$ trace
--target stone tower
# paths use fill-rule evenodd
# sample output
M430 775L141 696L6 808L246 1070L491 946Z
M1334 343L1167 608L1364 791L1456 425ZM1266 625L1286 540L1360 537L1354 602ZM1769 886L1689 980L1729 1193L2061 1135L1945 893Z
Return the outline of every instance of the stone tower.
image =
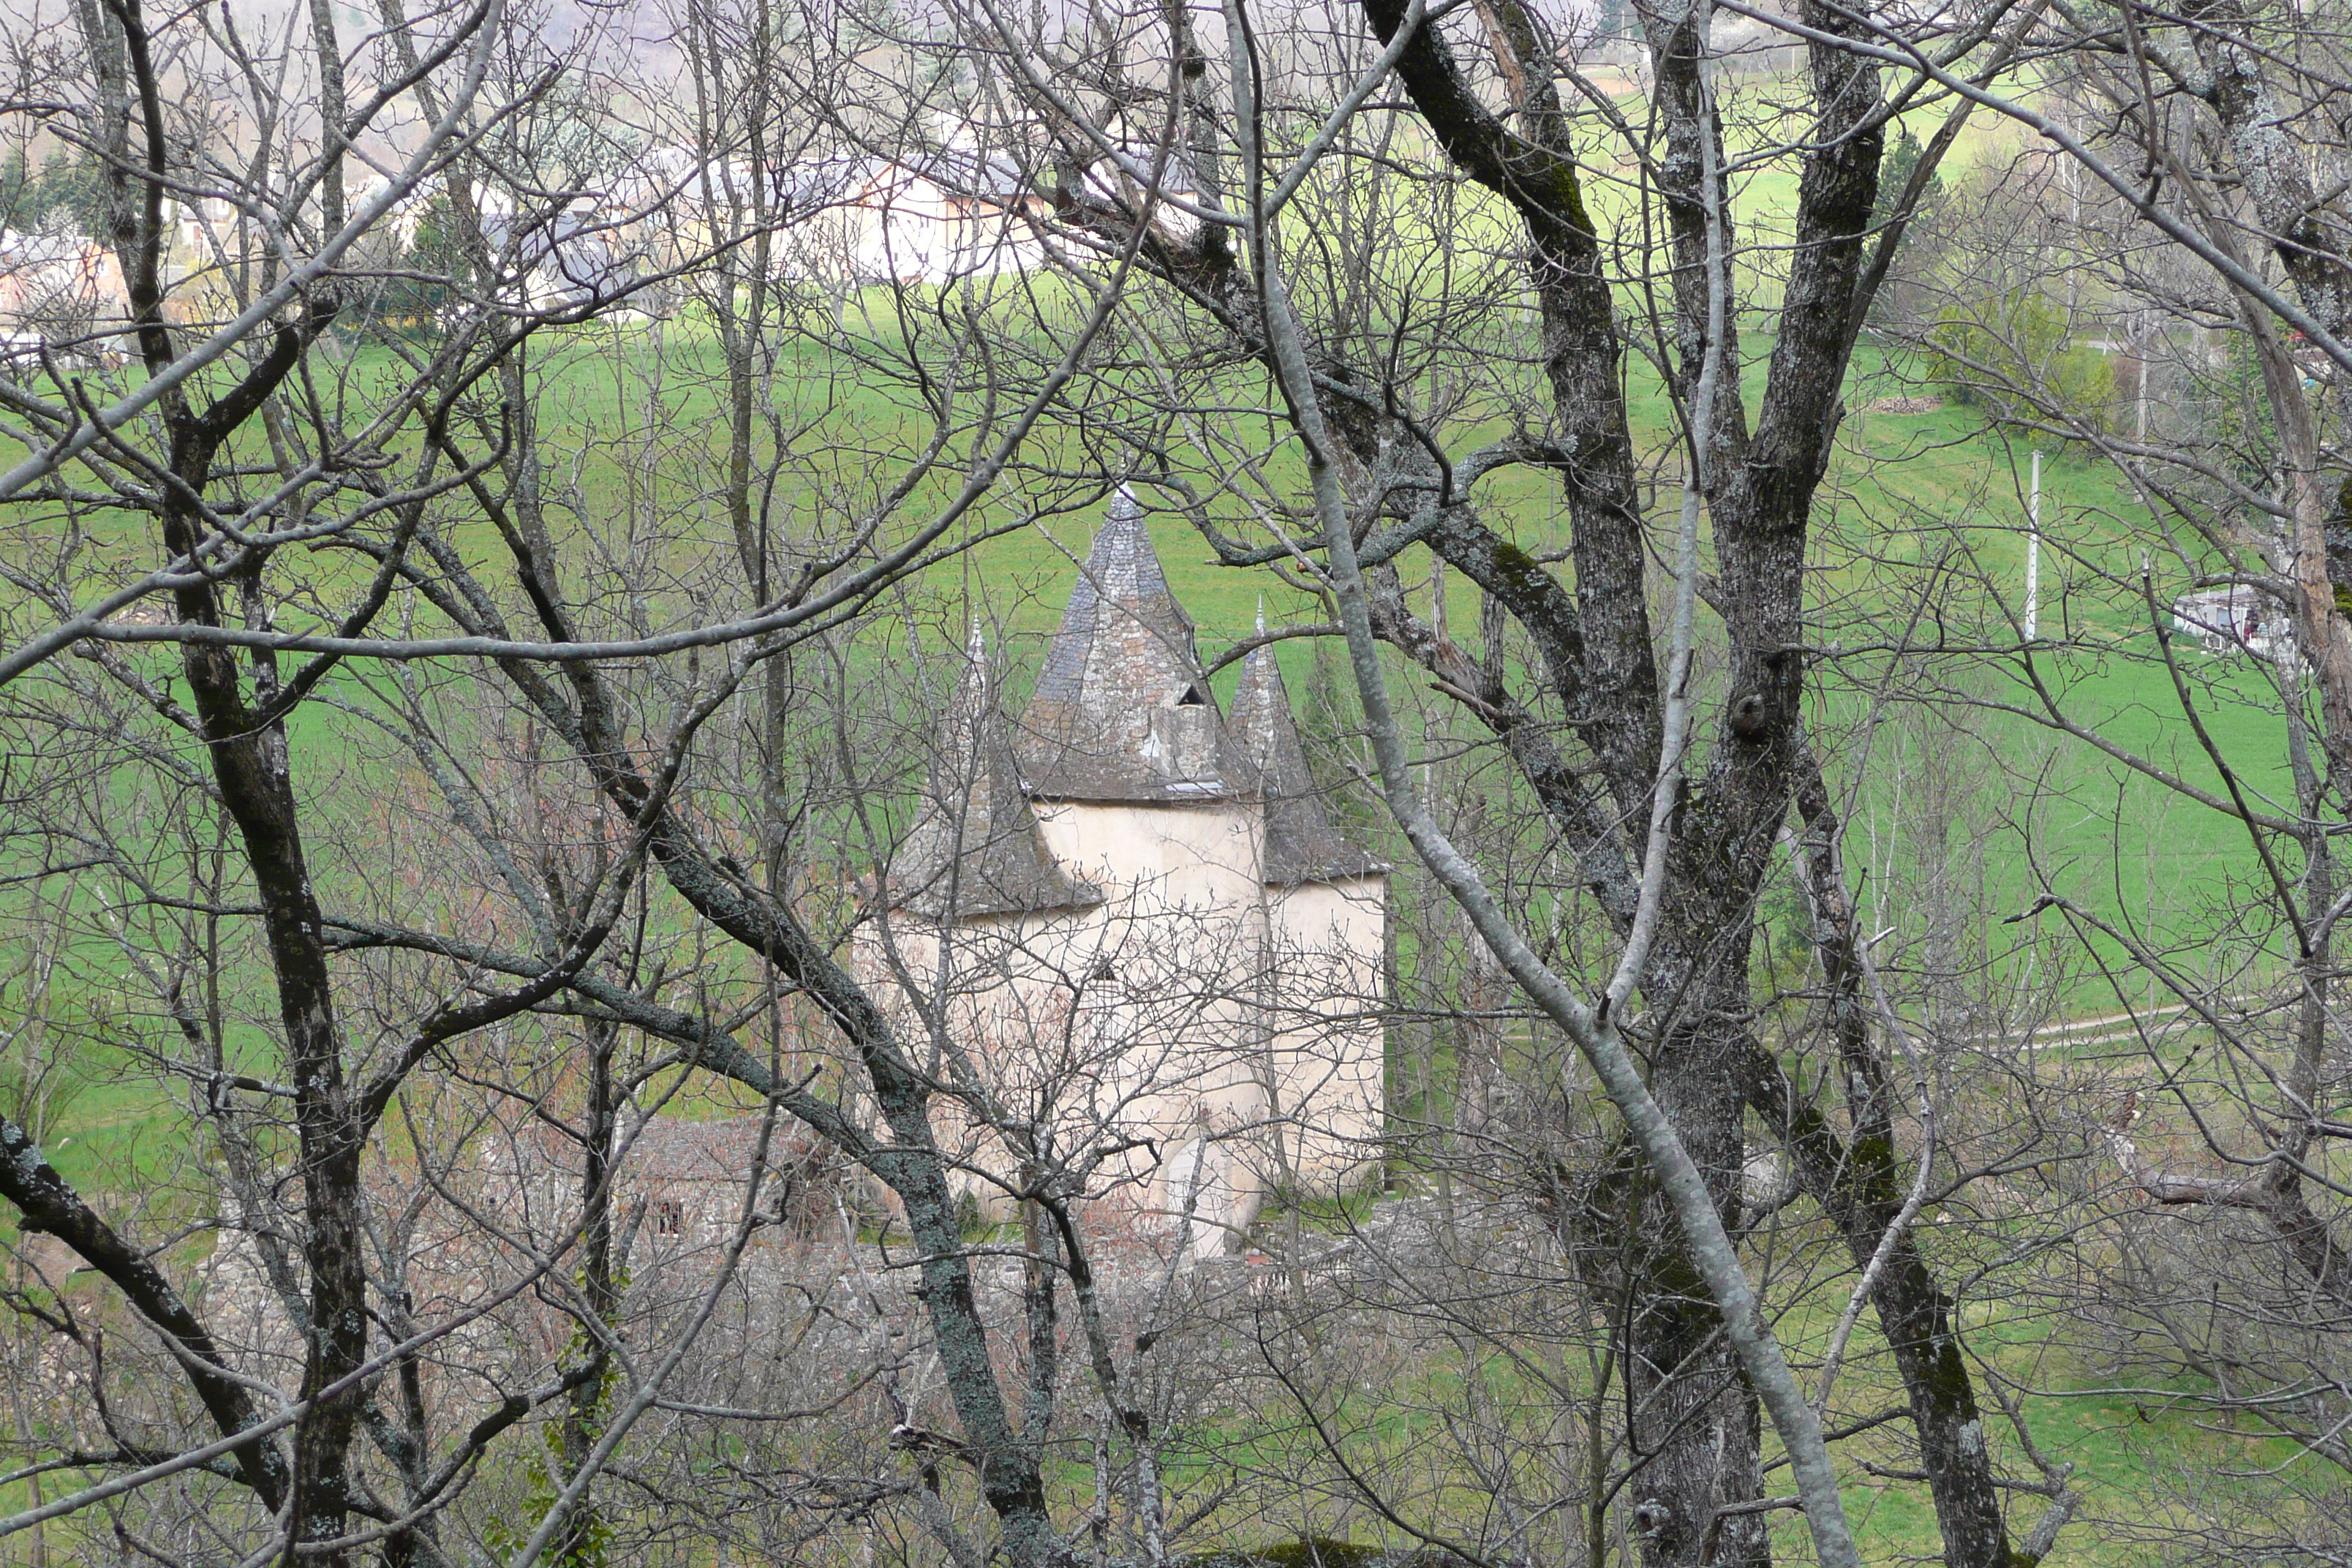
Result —
M1370 1170L1382 1120L1386 868L1334 830L1316 792L1274 656L1263 647L1247 658L1230 721L1220 712L1196 653L1192 621L1171 593L1139 508L1123 489L1095 540L1020 721L1008 725L977 633L933 754L919 816L888 869L885 914L863 931L854 956L864 979L897 1002L905 1028L929 1012L949 1037L929 1040L946 1072L976 1076L1005 1103L1022 1105L1051 1151L1021 1150L968 1122L940 1132L973 1167L970 1190L985 1209L998 1207L993 1180L1045 1152L1066 1162L1110 1149L1094 1189L1150 1224L1183 1226L1202 1249L1238 1246L1268 1192L1284 1184L1331 1193ZM945 1005L916 1009L917 994Z

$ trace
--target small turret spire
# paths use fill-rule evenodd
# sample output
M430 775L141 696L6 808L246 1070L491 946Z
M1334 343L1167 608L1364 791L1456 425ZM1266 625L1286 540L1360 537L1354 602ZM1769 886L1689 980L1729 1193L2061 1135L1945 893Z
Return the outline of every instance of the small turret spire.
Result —
M966 664L933 738L922 814L900 847L888 873L892 905L933 919L1077 908L1101 901L1098 890L1067 874L1050 855L1023 786L986 651L982 620L971 616Z
M1266 803L1265 880L1275 886L1332 881L1381 873L1385 868L1338 832L1329 823L1307 763L1287 693L1270 644L1261 643L1246 656L1232 708L1231 727Z

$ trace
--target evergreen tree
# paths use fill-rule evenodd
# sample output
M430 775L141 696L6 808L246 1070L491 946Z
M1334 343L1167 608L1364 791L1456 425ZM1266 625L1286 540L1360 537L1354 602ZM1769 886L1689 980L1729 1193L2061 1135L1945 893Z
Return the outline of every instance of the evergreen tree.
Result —
M1905 127L1885 152L1872 218L1874 226L1883 226L1894 218L1895 205L1911 181L1923 152L1919 142L1911 131ZM1915 212L1925 213L1932 209L1944 193L1940 176L1932 173L1920 193Z

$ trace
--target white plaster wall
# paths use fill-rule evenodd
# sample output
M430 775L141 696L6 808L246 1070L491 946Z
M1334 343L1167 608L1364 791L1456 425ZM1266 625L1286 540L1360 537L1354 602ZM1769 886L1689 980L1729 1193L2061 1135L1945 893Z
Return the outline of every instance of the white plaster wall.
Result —
M1086 1003L1085 980L1099 918L1093 910L1054 916L1002 916L967 921L944 933L931 923L901 911L891 918L890 942L916 993L946 1003L948 1040L934 1041L891 964L878 927L862 928L852 947L853 972L890 1014L903 1047L924 1072L946 1084L980 1084L1045 1123L1056 1146L1067 1152L1099 1136L1105 1067ZM931 1104L933 1133L950 1162L950 1185L960 1199L970 1195L985 1215L1011 1218L1013 1203L1003 1186L1016 1175L1020 1157L967 1115L960 1102L940 1095Z
M976 1074L1050 1129L1061 1154L1141 1140L1107 1163L1094 1190L1135 1210L1180 1211L1193 1194L1205 1239L1221 1239L1253 1222L1275 1169L1258 968L1265 944L1262 816L1253 805L1224 803L1167 806L1059 803L1039 808L1049 852L1106 895L1103 905L1079 913L971 920L945 933L949 960L941 968L941 931L901 911L891 927L899 955L920 991L946 996L953 1037L972 1055L927 1063L942 1079ZM1005 1211L1002 1190L988 1175L1010 1176L1017 1157L940 1101L935 1129L950 1154L973 1165L956 1183L991 1214ZM858 976L890 1003L911 1050L932 1049L884 959L879 930L866 929L852 952Z
M1252 803L1217 802L1196 805L1076 803L1040 804L1038 814L1050 853L1106 893L1096 955L1113 973L1105 987L1132 1069L1124 1083L1126 1121L1158 1145L1127 1156L1126 1167L1149 1194L1145 1206L1175 1215L1192 1196L1203 1244L1221 1242L1255 1221L1276 1167L1263 1062L1264 1035L1257 1005L1259 961L1267 939L1262 889L1264 814ZM1197 1140L1202 1146L1180 1163L1176 1157Z
M1092 910L971 920L946 932L901 911L891 919L897 951L922 992L944 997L960 1059L935 1051L884 959L879 931L866 927L852 950L855 972L894 1012L908 1048L943 1080L980 1077L1021 1117L1039 1120L1064 1157L1129 1140L1149 1141L1109 1160L1092 1189L1107 1200L1172 1222L1192 1202L1196 1247L1214 1251L1244 1232L1286 1170L1316 1190L1344 1189L1371 1169L1384 1112L1383 997L1386 879L1273 889L1263 884L1264 813L1249 802L1167 805L1053 803L1037 807L1049 852L1106 896ZM1018 1157L941 1098L935 1102L934 1129L950 1157L970 1166L953 1180L991 1217L1011 1217L1001 1183L1013 1177Z
M1267 993L1274 1079L1293 1169L1302 1185L1328 1194L1351 1187L1371 1172L1384 1120L1385 1041L1381 1011L1385 1003L1386 878L1367 877L1333 884L1306 884L1267 890L1273 941Z
M857 264L861 278L912 282L943 283L965 278L988 278L1027 270L1044 263L1042 247L1018 214L985 202L973 202L949 194L928 178L901 176L862 195Z

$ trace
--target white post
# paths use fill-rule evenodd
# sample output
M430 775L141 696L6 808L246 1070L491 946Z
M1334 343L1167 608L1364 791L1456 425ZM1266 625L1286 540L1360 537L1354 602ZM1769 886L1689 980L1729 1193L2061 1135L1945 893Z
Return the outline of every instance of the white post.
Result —
M2148 328L2147 312L2144 309L2139 314L2137 328L2135 440L2145 445L2147 435L2148 398L2148 381L2150 369Z
M2022 621L2023 638L2029 643L2035 640L2037 633L2041 458L2036 450L2032 453L2029 510L2029 531L2027 544L2024 606Z

